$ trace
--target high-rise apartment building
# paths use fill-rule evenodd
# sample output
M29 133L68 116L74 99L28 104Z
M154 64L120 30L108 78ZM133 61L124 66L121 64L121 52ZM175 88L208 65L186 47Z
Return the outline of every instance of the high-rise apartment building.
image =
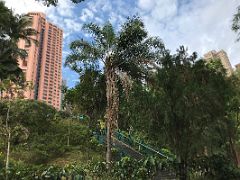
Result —
M240 63L239 63L235 65L237 71L238 70L239 72L240 68Z
M233 72L233 70L228 57L226 52L223 50L222 50L218 52L214 50L212 51L211 51L205 54L204 57L205 60L208 61L212 59L220 59L223 66L226 70L228 76L230 76Z
M63 31L53 24L47 21L45 14L36 12L32 12L28 14L32 20L32 26L38 33L36 37L38 44L31 43L31 45L26 42L27 41L21 40L19 43L19 47L25 49L28 53L28 58L19 60L19 65L25 74L26 80L32 82L33 88L26 90L24 94L25 98L29 99L33 99L43 101L59 110L61 106L61 94L62 74L61 70L62 64L62 49Z

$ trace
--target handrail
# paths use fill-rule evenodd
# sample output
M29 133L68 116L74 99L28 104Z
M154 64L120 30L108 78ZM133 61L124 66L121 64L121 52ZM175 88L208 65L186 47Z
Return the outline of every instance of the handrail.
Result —
M141 146L142 146L147 149L155 153L156 153L161 156L164 157L169 160L172 161L172 159L158 151L157 151L154 149L148 146L137 141L133 139L130 139L130 138L126 136L122 133L118 131L114 132L118 134L119 134L125 138L129 139Z
M174 160L170 157L156 150L151 147L147 146L147 145L137 141L125 135L118 130L119 131L115 131L113 135L113 137L114 135L116 139L124 143L125 144L129 145L131 148L132 144L129 143L131 141L136 144L148 150L149 151L150 151L159 155L167 159L168 160L172 161ZM104 132L102 135L106 135ZM129 142L126 141L126 139L129 141ZM122 138L122 139L120 138L121 136ZM138 151L141 152L141 150Z

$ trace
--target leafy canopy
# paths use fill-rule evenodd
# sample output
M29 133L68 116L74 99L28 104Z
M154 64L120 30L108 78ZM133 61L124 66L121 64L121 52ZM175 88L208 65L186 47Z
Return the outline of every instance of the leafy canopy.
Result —
M101 27L97 25L92 23L83 25L83 30L91 35L91 39L82 39L71 42L70 49L72 50L71 54L67 57L65 65L69 66L70 68L79 73L81 73L85 68L93 66L103 65L103 68L108 69L117 69L120 71L126 72L130 75L134 77L140 77L146 70L147 65L151 60L152 62L158 58L164 49L164 45L160 39L156 37L148 37L143 23L139 17L135 17L131 18L128 18L126 22L121 26L120 32L115 32L113 26L109 22Z

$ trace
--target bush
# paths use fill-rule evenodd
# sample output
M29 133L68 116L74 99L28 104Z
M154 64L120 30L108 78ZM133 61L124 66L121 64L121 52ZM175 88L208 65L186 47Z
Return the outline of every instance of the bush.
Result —
M10 167L9 178L10 179L19 179L30 180L35 179L37 180L50 179L48 180L57 179L63 178L68 179L77 179L82 180L84 179L86 174L85 171L82 166L73 164L65 166L66 167L50 166L28 166L24 164L14 164L16 165ZM0 179L4 179L4 173L0 173Z
M89 175L94 179L98 178L101 179L132 180L144 180L153 178L156 174L158 170L161 170L166 168L168 166L162 165L166 163L165 162L162 164L163 161L159 159L153 157L149 157L142 160L138 161L129 157L123 157L120 161L114 162L113 162L111 167L112 167L110 172L107 171L106 164L105 162L99 162L90 164L88 168L88 175ZM168 168L170 167L169 165Z
M37 149L33 150L30 154L30 155L27 160L28 163L34 164L38 165L43 164L47 162L49 157L48 153L44 152L46 151L42 151L40 150Z
M199 174L206 179L217 180L227 180L231 179L232 180L236 180L240 179L240 170L232 164L231 160L224 155L225 154L217 153L219 154L214 154L210 156L206 156L200 157L194 161L192 165L191 164L193 174Z

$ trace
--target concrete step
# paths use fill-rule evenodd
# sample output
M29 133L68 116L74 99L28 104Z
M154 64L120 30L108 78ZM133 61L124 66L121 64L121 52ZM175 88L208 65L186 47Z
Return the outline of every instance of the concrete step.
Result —
M123 151L125 151L123 152L129 155L129 156L134 158L138 160L142 159L144 156L139 152L134 149L130 146L122 142L115 138L113 138L113 144L116 148L117 147Z
M153 179L154 180L177 180L175 173L174 173L170 171L163 170L159 170L157 174Z

